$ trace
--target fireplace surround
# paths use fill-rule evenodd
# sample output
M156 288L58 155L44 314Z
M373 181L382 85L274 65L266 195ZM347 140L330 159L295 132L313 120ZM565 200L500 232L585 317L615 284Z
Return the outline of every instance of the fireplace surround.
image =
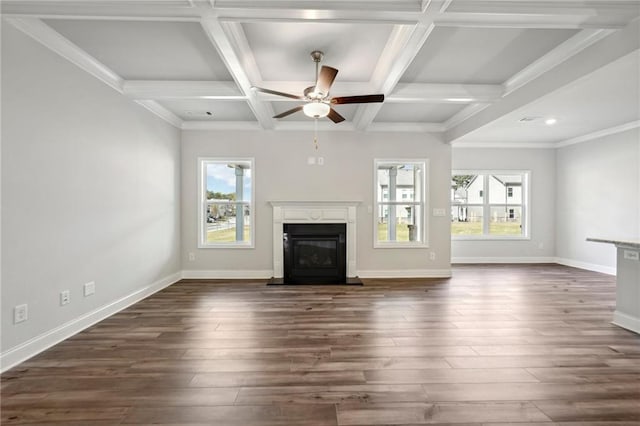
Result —
M344 261L346 283L360 283L356 278L357 273L356 256L356 217L358 201L270 201L273 208L273 259L274 283L287 283L284 275L285 253L285 224L288 230L291 225L310 224L341 225L344 229L344 255L340 254ZM325 242L319 245L322 252L322 246L329 244ZM320 274L315 279L323 279ZM312 277L307 277L308 281L313 281Z

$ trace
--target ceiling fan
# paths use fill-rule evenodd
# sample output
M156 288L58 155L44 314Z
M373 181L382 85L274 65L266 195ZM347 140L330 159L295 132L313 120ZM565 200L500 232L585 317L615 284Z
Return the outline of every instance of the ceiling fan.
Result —
M302 110L305 115L315 119L323 117L327 117L335 123L339 123L345 120L332 106L342 104L377 103L384 101L384 95L380 94L356 96L330 97L329 92L338 71L337 69L323 65L319 70L319 64L324 55L323 52L317 50L310 53L312 59L316 65L316 82L314 86L307 87L301 96L258 87L252 87L257 91L269 94L305 101L306 103L276 115L272 118L282 118Z

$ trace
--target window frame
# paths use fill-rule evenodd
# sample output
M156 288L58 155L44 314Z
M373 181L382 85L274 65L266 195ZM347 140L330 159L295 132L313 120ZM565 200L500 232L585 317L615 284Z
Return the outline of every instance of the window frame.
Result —
M459 235L451 234L452 240L462 241L485 240L531 240L531 170L520 170L470 169L452 169L451 174L451 178L455 175L482 175L488 177L483 179L483 190L484 194L482 204L476 203L465 204L469 207L482 207L483 213L482 226L483 234L479 235ZM491 194L489 194L489 181L488 176L493 175L522 175L521 204L499 204L490 202ZM492 207L512 206L521 207L522 215L521 224L523 228L521 235L497 235L489 233L490 208Z
M252 157L198 157L197 161L198 167L198 186L197 207L198 227L197 225L198 239L198 248L207 249L255 249L255 159ZM205 226L206 196L206 165L212 163L228 164L236 162L249 163L251 172L251 197L250 201L237 201L233 204L249 205L250 228L249 241L238 241L211 243L206 242Z
M373 162L373 209L372 213L373 245L374 249L383 248L391 248L395 249L400 248L406 249L411 248L429 248L429 220L428 210L429 208L429 173L430 168L429 159L425 158L375 158ZM399 201L390 201L387 194L386 199L378 200L378 169L380 165L397 163L414 164L419 164L423 167L422 180L422 193L421 201L415 202L415 190L414 193L414 201L403 200ZM381 206L388 205L406 205L408 204L420 206L422 211L420 219L422 224L421 228L419 229L420 241L378 241L378 212Z

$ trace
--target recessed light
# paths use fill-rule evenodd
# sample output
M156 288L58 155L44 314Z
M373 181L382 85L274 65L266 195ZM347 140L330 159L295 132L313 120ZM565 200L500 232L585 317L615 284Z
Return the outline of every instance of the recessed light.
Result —
M545 124L550 126L555 124L557 123L557 119L555 118L548 118L545 120Z

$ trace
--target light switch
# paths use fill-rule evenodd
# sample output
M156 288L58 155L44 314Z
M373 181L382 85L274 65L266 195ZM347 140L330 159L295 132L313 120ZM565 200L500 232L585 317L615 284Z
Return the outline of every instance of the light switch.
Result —
M442 208L434 208L433 211L433 216L436 217L442 217L446 216L446 210Z

